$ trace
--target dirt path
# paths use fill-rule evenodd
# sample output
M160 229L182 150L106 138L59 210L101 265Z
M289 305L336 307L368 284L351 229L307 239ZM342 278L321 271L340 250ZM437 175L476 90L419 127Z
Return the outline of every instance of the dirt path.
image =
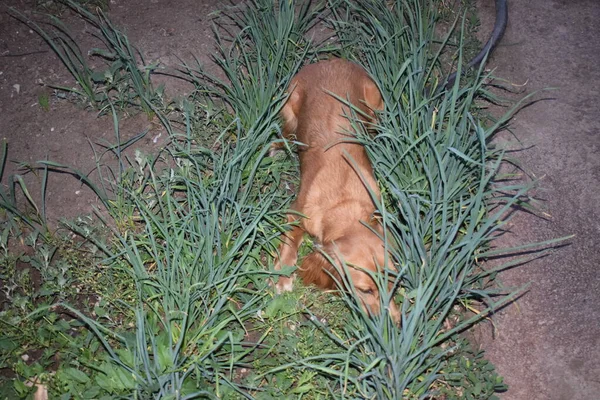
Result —
M518 216L509 239L514 244L576 234L570 245L555 252L549 256L504 274L502 278L507 285L521 285L531 281L531 291L517 303L496 316L497 339L485 338L483 346L511 389L501 397L506 400L548 399L553 400L599 399L600 389L600 239L600 130L598 94L600 90L600 3L594 0L569 1L563 0L531 0L527 1L509 1L509 25L501 45L495 53L490 65L497 67L497 75L519 84L527 82L527 91L556 86L557 90L546 94L554 100L540 102L521 111L511 124L526 150L514 155L521 160L524 168L542 179L543 191L539 193L552 217L547 221L527 215ZM493 0L478 0L484 31L493 24Z

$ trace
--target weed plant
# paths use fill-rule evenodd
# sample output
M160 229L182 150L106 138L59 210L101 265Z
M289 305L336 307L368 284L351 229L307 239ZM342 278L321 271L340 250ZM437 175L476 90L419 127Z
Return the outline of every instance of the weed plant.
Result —
M58 370L52 379L60 387L64 385L76 386L73 375L81 376L82 372L70 366L93 361L101 343L92 334L87 332L81 320L65 317L64 310L56 305L61 302L69 302L86 314L94 315L108 325L115 325L122 319L123 309L116 304L112 304L110 298L126 299L129 293L127 285L133 282L122 279L125 275L116 270L105 270L100 273L99 268L80 268L92 264L99 248L85 241L75 241L70 230L51 229L46 222L45 209L46 189L49 170L48 166L41 166L41 203L36 203L22 176L18 174L5 176L5 169L7 158L7 144L3 143L0 158L0 180L8 185L0 187L0 280L1 284L0 305L0 368L4 372L0 378L0 399L24 398L31 394L33 382L46 382L53 374L52 370L59 359L65 368ZM90 237L98 234L86 218L79 218L76 225ZM41 307L47 312L30 314ZM17 202L24 198L26 206ZM107 311L108 307L112 311L109 318ZM17 379L10 379L12 373Z

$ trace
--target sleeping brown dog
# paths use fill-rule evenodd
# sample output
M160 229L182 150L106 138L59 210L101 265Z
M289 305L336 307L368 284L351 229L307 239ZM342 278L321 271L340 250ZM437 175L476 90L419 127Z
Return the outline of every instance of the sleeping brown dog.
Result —
M371 165L363 145L348 142L351 125L347 117L351 113L349 107L332 94L346 100L364 113L363 119L374 119L374 111L383 109L383 101L376 85L359 65L340 59L333 59L306 66L292 79L289 90L290 95L282 110L284 137L297 139L301 174L300 191L291 209L303 215L288 214L287 218L290 223L300 219L294 227L283 235L275 267L278 271L283 266L293 266L297 264L298 250L305 232L315 238L322 251L335 261L335 266L318 250L305 257L297 271L306 284L313 284L324 289L334 289L336 285L330 274L341 282L338 271L343 271L341 263L346 263L352 281L365 309L374 314L379 314L380 303L377 285L365 270L376 272L382 268L387 261L383 243L377 233L381 234L382 228L374 218L375 208L369 189L378 197L380 196ZM278 292L291 291L294 278L281 276L276 286ZM389 313L397 323L400 317L397 307L391 301Z

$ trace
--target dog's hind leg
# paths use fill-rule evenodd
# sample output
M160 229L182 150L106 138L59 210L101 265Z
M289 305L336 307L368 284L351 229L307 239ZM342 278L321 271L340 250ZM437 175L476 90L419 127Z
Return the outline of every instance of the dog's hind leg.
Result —
M292 90L281 112L281 116L283 121L282 137L288 140L292 140L296 131L298 122L298 118L297 118L300 107L301 95L301 90L293 80L292 82ZM269 155L272 157L279 151L283 149L285 145L282 140L272 143L270 148Z

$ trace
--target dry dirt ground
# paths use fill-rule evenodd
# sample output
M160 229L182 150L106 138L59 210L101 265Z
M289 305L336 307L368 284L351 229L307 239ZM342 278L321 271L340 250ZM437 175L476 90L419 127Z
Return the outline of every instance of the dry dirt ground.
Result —
M559 89L546 95L553 98L522 110L511 124L518 139L506 137L507 146L527 149L512 155L521 160L525 170L542 179L544 204L551 218L545 220L522 213L515 219L511 235L505 239L507 245L577 234L570 244L546 257L503 274L504 284L516 286L531 282L531 289L524 297L495 316L496 335L493 339L486 327L480 331L480 342L511 388L501 397L506 400L553 399L596 399L600 390L600 274L596 271L600 260L599 235L600 174L598 104L596 100L600 87L600 46L600 4L595 0L514 0L509 2L510 18L507 32L489 65L497 67L497 74L517 84L526 83L527 92L551 86ZM37 97L46 90L39 82L62 84L70 81L64 68L38 36L6 13L8 5L27 11L33 10L34 0L4 0L0 6L0 133L9 142L9 159L29 163L45 159L76 166L84 172L92 171L95 163L89 143L115 143L111 117L100 118L69 103L51 98L49 111L43 111ZM160 61L163 66L176 66L178 57L190 60L192 52L206 61L213 45L208 14L217 7L218 1L181 0L173 1L147 0L110 0L110 17L143 52L148 62ZM73 178L55 173L49 181L47 209L50 218L71 217L90 212L96 201L93 195ZM140 115L122 118L120 132L125 140L147 129L148 133L140 146L149 153L161 147L161 129ZM489 31L493 21L493 1L478 0L483 32ZM75 36L87 47L92 47L82 25L72 20ZM26 177L35 194L40 179L30 173ZM191 89L182 84L171 88L170 96ZM16 164L10 162L8 173L16 172Z
M527 93L551 86L558 89L538 97L552 98L523 109L513 120L512 127L521 144L513 138L507 145L527 149L511 155L521 161L523 169L541 179L542 190L538 193L551 217L547 220L524 214L516 218L506 242L513 245L575 234L569 245L544 258L507 272L501 277L506 285L515 287L531 282L530 291L516 303L495 316L496 338L482 337L482 346L510 387L503 400L545 399L552 400L600 399L600 239L600 130L598 94L600 90L600 3L595 0L509 0L509 26L489 65L496 68L496 74L518 84L526 83ZM478 0L479 11L485 31L493 24L493 1Z
M3 0L0 4L0 136L8 141L9 160L33 164L37 161L46 159L76 167L81 171L94 177L95 160L91 145L101 153L103 145L117 143L112 116L97 117L95 112L79 108L68 102L51 97L49 110L45 111L39 104L39 96L52 92L42 84L73 86L73 81L65 68L40 37L26 26L9 15L7 11L12 7L29 15L39 0ZM147 63L160 62L160 71L178 67L180 59L191 62L195 54L203 63L209 61L213 43L209 13L222 6L217 1L178 0L174 2L153 0L110 0L109 16L115 25L122 28L131 42L141 50ZM47 194L47 211L49 220L54 221L60 218L73 218L80 214L90 213L98 199L75 179L59 174L51 174ZM144 139L135 145L148 153L157 151L167 135L142 113L137 115L121 117L119 130L122 142L148 130ZM61 15L84 52L101 44L86 33L92 30L66 12ZM192 87L170 78L167 89L167 98L186 94ZM35 194L39 193L40 179L30 172L25 177L31 191ZM7 164L4 180L17 171L17 163ZM110 155L105 155L103 161L110 162ZM156 84L166 81L158 77Z

